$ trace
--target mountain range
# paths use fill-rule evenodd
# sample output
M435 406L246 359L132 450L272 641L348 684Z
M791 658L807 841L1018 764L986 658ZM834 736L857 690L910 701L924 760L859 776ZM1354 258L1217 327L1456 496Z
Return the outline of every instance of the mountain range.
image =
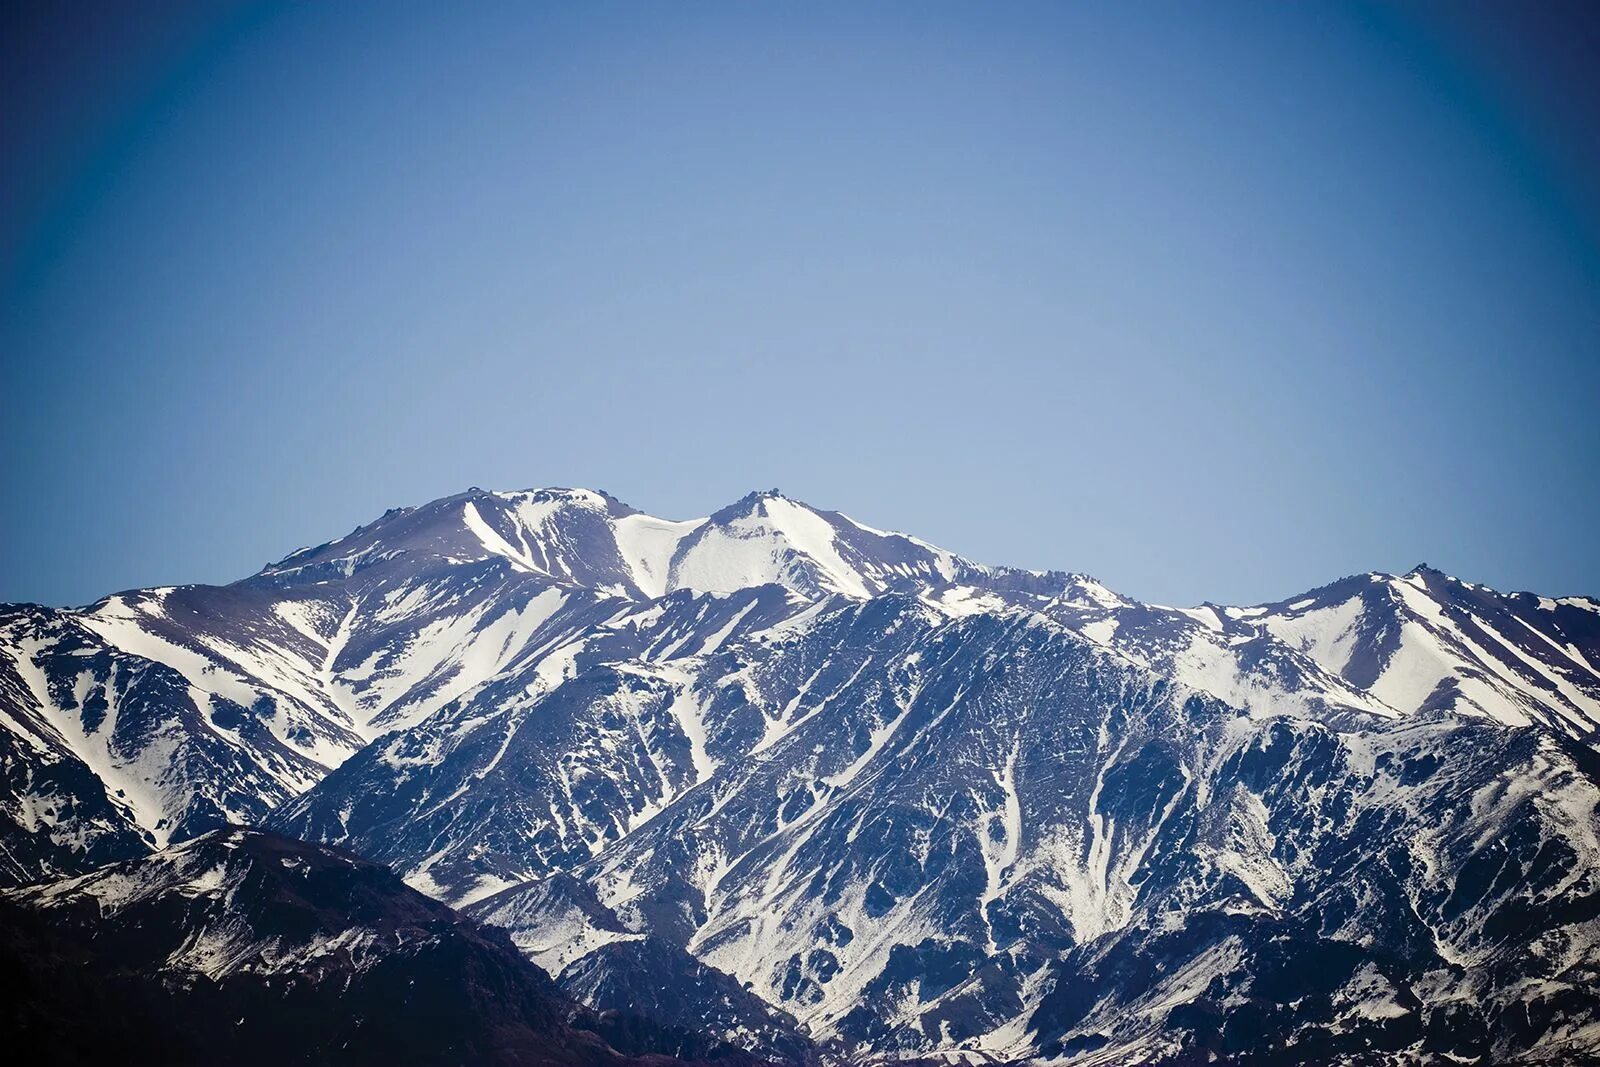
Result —
M1357 575L1270 604L1176 608L1135 602L1087 575L992 566L765 491L687 523L657 519L594 490L472 491L380 518L232 584L126 591L79 610L13 604L0 611L0 875L6 906L34 911L107 864L156 864L251 825L383 865L491 944L501 937L592 1012L642 1015L637 1033L701 1032L693 1048L607 1038L633 1055L737 1046L770 1061L940 1058L940 1062L1570 1062L1600 1055L1600 601L1495 591L1429 569ZM164 919L193 936L196 919L180 909Z

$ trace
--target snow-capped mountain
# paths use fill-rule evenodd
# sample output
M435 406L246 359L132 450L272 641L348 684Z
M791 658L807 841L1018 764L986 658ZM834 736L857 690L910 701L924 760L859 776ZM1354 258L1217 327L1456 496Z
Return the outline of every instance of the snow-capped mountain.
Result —
M1489 718L1510 725L1539 724L1594 744L1600 732L1600 680L1594 650L1600 646L1600 612L1594 599L1497 593L1421 565L1404 575L1370 574L1347 578L1286 601L1249 607L1203 606L1193 610L1124 603L1056 615L1084 635L1186 683L1242 705L1282 714L1287 697L1305 710L1341 707L1395 717L1436 709Z
M0 707L8 731L5 840L13 883L77 871L230 821L258 821L392 865L413 886L510 930L514 943L590 1003L640 996L639 973L672 972L675 995L655 998L668 1023L698 1014L768 1053L802 1034L835 1051L1152 1062L1214 1052L1302 1062L1360 1055L1565 1058L1600 1052L1600 1018L1591 993L1599 968L1600 601L1498 593L1427 570L1357 576L1272 605L1175 609L1135 602L1082 575L994 567L767 492L690 522L659 520L592 490L470 491L378 520L232 585L125 593L77 612L19 606L0 623Z

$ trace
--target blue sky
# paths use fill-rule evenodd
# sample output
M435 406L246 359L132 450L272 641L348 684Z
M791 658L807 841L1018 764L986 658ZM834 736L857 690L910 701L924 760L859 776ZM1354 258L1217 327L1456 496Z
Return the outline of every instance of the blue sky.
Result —
M1597 20L1581 6L1501 5L356 4L71 6L10 9L0 46L0 441L6 452L0 532L0 599L77 604L134 585L229 580L399 506L478 486L590 485L668 517L697 516L761 487L914 533L984 561L1086 570L1127 594L1169 603L1274 599L1352 572L1430 564L1502 588L1600 594L1600 141Z

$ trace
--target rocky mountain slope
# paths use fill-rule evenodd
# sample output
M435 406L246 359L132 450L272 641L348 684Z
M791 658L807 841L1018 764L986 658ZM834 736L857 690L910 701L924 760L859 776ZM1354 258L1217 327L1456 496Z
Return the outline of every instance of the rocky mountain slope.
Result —
M8 1048L31 1063L375 1063L613 1066L685 1062L660 1055L640 1059L620 1054L597 1034L608 1025L574 1003L505 940L405 886L387 870L345 853L253 830L222 829L142 859L112 865L88 875L0 895L0 958ZM630 1035L678 1045L679 1036L636 1025ZM715 1042L697 1051L724 1052Z
M703 520L666 522L588 490L471 492L384 517L332 543L300 551L236 585L125 593L80 611L14 607L0 622L0 722L9 727L3 844L13 883L75 871L236 819L338 844L393 867L413 886L509 929L514 943L593 1004L640 996L639 973L666 970L685 996L656 998L664 1020L699 1016L769 1053L803 1033L838 1054L951 1054L1111 1063L1246 1052L1266 1063L1362 1056L1560 1059L1600 1051L1597 805L1600 801L1600 602L1498 593L1429 570L1357 576L1272 605L1178 609L1135 603L1085 576L993 567L769 493L753 494Z

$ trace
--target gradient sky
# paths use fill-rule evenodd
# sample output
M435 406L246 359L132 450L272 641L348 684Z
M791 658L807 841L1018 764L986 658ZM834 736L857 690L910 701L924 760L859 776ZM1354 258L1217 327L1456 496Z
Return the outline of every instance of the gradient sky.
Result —
M993 562L1088 571L1127 594L1167 603L1272 600L1353 572L1430 564L1502 588L1600 594L1600 22L1584 5L1081 4L379 4L8 4L0 37L0 443L4 448L0 599L67 604L138 585L230 580L400 506L477 486L592 485L669 518L698 515L766 486Z

